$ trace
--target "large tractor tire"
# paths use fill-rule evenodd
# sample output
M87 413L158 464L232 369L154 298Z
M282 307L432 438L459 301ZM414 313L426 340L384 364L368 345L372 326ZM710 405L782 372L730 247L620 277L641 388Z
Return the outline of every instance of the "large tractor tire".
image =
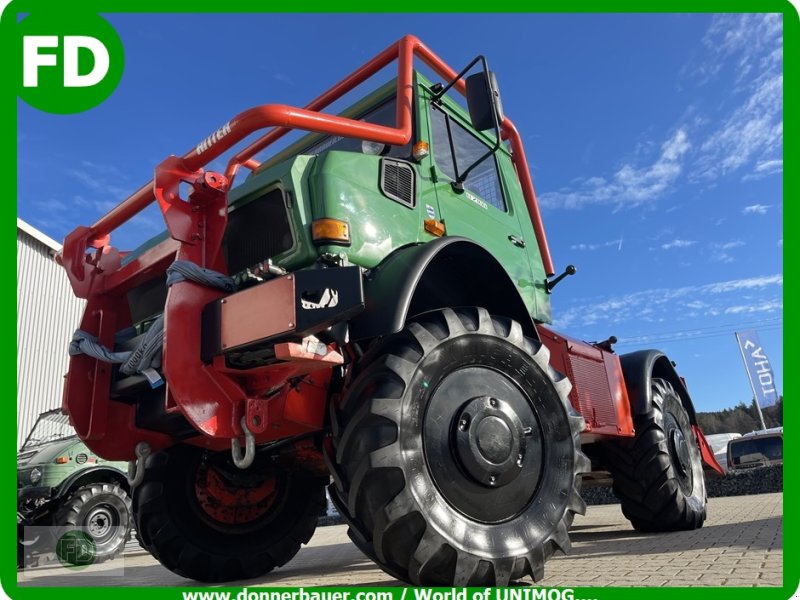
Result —
M652 407L647 413L636 416L634 420L636 435L631 444L617 443L606 445L608 467L613 475L613 491L620 500L622 510L635 529L645 532L688 530L700 528L705 520L707 499L702 461L697 440L682 402L670 383L662 379L652 378Z
M544 562L557 551L569 551L568 528L575 513L586 511L579 492L580 474L590 467L578 444L584 420L573 411L568 399L571 382L550 367L548 348L524 336L519 323L492 315L482 308L442 309L421 316L399 333L380 341L357 365L359 372L332 413L333 443L328 456L334 479L330 494L350 526L350 536L360 549L390 575L422 586L503 586L526 575L541 580Z
M179 575L199 581L216 583L257 577L287 563L313 535L319 515L326 505L325 487L329 480L300 470L288 471L276 466L254 464L249 470L239 470L230 461L230 456L207 455L200 449L184 445L179 445L148 457L143 482L135 488L133 504L136 526L140 542L162 565Z
M60 506L55 517L55 524L61 528L72 530L79 529L92 538L94 555L93 562L100 562L112 559L122 552L129 537L132 523L131 512L131 500L125 490L115 483L94 483L77 489Z

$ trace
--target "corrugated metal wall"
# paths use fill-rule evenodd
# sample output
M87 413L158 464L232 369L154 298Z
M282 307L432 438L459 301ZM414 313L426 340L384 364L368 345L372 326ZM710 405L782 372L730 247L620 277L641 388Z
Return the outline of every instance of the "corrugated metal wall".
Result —
M17 446L21 445L39 414L43 411L59 407L61 403L64 374L67 368L68 345L74 331L78 327L83 311L84 301L74 296L63 268L57 265L51 256L54 249L17 227L17 336L18 344L17 367Z

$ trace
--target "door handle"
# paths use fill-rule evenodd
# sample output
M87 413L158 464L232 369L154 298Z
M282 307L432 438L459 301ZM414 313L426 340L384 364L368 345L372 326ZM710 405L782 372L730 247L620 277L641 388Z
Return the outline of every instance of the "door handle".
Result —
M510 241L516 246L520 248L525 248L526 244L524 240L520 237L512 234L508 236L509 241Z

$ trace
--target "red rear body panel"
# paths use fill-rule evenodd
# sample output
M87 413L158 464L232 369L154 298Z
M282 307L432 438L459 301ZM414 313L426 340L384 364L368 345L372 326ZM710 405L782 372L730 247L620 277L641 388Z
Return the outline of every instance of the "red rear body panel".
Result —
M537 328L542 341L551 352L551 365L558 371L566 375L573 384L570 399L573 406L584 418L586 425L583 435L584 441L592 441L599 437L632 437L634 432L631 408L618 356L586 343L539 325Z

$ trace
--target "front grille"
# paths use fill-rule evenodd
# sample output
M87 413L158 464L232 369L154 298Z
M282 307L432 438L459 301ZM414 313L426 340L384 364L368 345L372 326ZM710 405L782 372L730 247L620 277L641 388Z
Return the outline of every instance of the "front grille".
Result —
M18 469L17 476L17 486L18 488L27 486L32 485L30 479L30 473L34 467L28 467L30 468Z
M415 179L413 166L403 161L384 158L381 162L380 189L387 197L411 207L415 206Z
M224 240L224 249L229 273L234 274L265 260L273 257L291 248L294 245L282 189L274 188L261 196L232 210L230 214Z

